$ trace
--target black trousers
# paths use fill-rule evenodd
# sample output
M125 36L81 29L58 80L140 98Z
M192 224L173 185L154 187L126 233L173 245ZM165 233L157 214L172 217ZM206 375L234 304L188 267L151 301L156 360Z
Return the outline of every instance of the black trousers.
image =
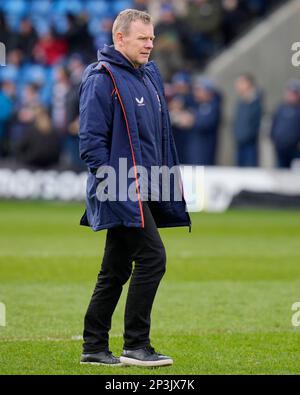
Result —
M145 224L144 228L137 228L120 226L107 230L105 250L101 268L95 288L84 320L83 347L85 353L94 353L109 349L109 334L112 316L121 294L123 286L131 276L126 302L124 322L124 349L132 350L144 347L150 344L150 317L153 303L160 281L165 273L166 265L166 258L165 249L149 207L152 202L143 202L143 208ZM135 261L134 270L131 270Z

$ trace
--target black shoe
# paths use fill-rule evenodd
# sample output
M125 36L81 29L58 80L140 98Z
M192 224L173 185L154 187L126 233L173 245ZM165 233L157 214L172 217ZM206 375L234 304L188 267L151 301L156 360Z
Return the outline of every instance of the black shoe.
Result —
M120 361L120 359L112 355L113 354L109 351L103 351L96 353L92 354L84 353L81 355L80 364L103 365L110 366L122 366L122 364Z
M124 349L119 361L125 365L130 365L146 367L155 367L172 365L173 363L172 358L155 352L154 348L150 346L145 347L137 350L125 350Z

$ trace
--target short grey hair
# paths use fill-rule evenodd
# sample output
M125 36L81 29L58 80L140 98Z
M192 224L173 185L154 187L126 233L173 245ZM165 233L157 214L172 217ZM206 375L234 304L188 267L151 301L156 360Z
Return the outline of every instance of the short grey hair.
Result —
M115 35L117 32L121 32L125 34L125 35L129 33L130 26L132 22L139 20L146 24L153 24L152 19L150 15L146 12L134 9L128 9L121 11L116 18L113 24L112 31L113 40L114 42Z

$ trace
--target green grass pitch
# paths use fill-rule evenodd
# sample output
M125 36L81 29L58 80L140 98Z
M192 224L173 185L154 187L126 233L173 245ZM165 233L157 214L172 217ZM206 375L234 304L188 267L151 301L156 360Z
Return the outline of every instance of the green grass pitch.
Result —
M84 207L80 203L7 202L1 201L0 206L0 301L6 305L6 327L0 327L0 374L229 374L300 374L300 327L292 327L292 304L300 300L300 211L229 211L222 214L194 213L192 233L186 228L164 229L161 233L167 252L167 272L161 284L153 307L151 339L155 349L174 357L174 366L152 369L125 367L80 366L82 324L85 311L100 267L106 231L96 233L77 224ZM120 354L122 347L123 317L126 293L126 285L113 319L110 348L116 354Z

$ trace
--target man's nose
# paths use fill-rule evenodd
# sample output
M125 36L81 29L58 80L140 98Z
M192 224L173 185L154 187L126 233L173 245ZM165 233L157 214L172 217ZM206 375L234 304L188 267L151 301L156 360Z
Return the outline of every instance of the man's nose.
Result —
M153 41L149 39L150 40L147 40L146 44L146 48L149 49L153 49Z

